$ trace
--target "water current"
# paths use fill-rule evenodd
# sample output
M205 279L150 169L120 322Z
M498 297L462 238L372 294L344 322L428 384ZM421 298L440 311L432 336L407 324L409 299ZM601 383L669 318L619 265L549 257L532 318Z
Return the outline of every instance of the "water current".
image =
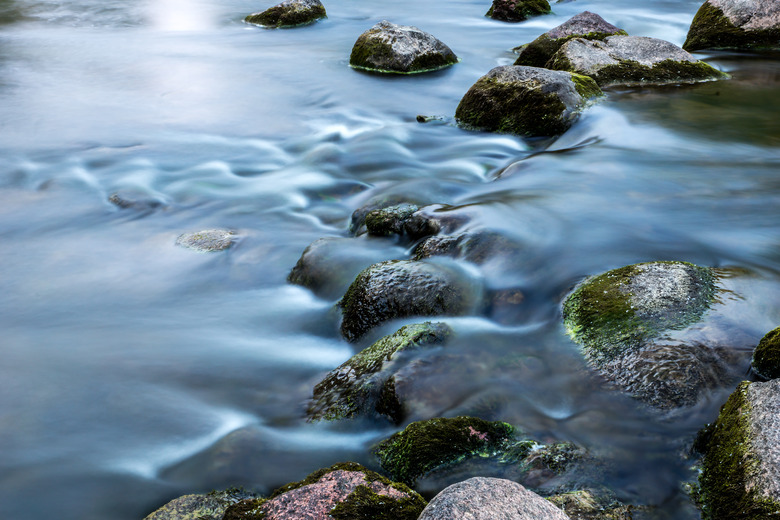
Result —
M304 404L317 380L376 338L414 320L393 321L354 346L341 339L334 302L285 281L304 248L318 238L345 236L351 213L374 196L396 194L470 216L464 230L490 229L523 244L521 255L475 274L494 287L521 287L526 298L514 313L447 318L458 334L451 350L475 361L459 377L441 377L439 391L448 397L426 414L448 416L473 411L484 395L500 395L502 405L484 418L510 421L542 441L572 441L615 461L605 481L626 502L653 505L652 519L699 519L680 483L696 477L683 453L697 430L713 418L731 388L707 397L681 417L664 421L590 376L578 348L563 332L559 303L583 277L640 261L675 259L741 271L743 291L724 316L739 330L734 346L746 350L780 322L780 64L774 55L714 53L697 55L732 75L732 80L690 86L614 89L561 137L530 142L517 137L464 131L451 121L460 98L483 73L514 60L511 49L587 9L636 35L659 37L681 45L701 0L580 0L554 4L554 14L513 25L484 18L486 0L425 1L327 0L328 18L304 29L268 30L242 23L243 16L269 6L245 0L1 0L0 5L0 413L0 519L138 520L175 496L235 485L262 492L346 459L374 465L369 448L399 428L379 421L311 425L303 419ZM462 60L452 68L431 74L391 78L358 72L347 65L356 36L382 19L419 27L446 42ZM235 229L239 243L224 253L200 254L174 246L178 234L210 228ZM409 256L408 245L362 236L347 246L364 263ZM521 355L524 368L513 378L479 369L479 358ZM116 191L156 203L147 208L118 208L107 200ZM426 124L416 122L418 113L442 118Z

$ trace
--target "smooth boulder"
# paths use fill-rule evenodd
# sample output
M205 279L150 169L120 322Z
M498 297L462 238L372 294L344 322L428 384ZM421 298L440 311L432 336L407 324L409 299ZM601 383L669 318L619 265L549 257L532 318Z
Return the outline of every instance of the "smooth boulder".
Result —
M581 38L589 40L602 40L608 36L621 35L627 35L626 31L607 22L600 15L587 11L585 11L576 15L560 25L548 31L529 43L518 48L519 56L513 65L520 65L540 67L545 67L550 58L568 41L575 38Z
M444 68L458 62L458 58L450 48L432 35L412 26L396 25L384 19L359 36L353 47L349 63L354 68L376 72L406 74L428 72Z
M548 501L517 483L509 480L485 477L474 477L464 481L451 485L435 496L421 514L418 520L447 520L458 519L481 520L569 520L568 515Z
M245 18L245 22L268 27L275 27L280 28L307 25L327 16L326 11L320 0L285 0L285 1L262 12L250 14Z
M498 20L512 22L518 22L526 20L531 17L547 14L551 12L550 5L547 0L494 0L486 15L491 18Z
M726 74L695 58L689 53L669 42L655 38L632 36L611 36L601 40L589 40L578 38L567 41L550 59L547 66L557 70L563 70L592 77L600 87L616 86L659 85L674 83L691 83L728 78Z
M753 353L751 365L754 372L760 377L767 380L780 378L780 326L765 335L760 341Z
M764 383L741 383L721 409L717 420L700 434L697 446L704 454L699 482L701 488L699 497L703 503L706 520L751 520L775 518L780 516L780 379Z
M458 105L455 116L459 124L471 129L514 134L530 137L559 135L568 130L590 99L600 96L602 92L596 83L589 77L562 71L554 71L535 67L515 66L501 66L493 69L475 83L464 96Z
M775 0L707 0L696 13L691 25L683 48L689 51L705 49L780 49L780 3Z

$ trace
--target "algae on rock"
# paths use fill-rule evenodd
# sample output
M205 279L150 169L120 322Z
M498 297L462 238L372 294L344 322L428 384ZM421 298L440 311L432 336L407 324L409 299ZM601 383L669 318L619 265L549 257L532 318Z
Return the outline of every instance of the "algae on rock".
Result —
M707 0L696 13L691 25L683 49L690 51L709 49L780 49L780 3L775 0L755 0L749 1L727 0Z
M327 16L326 11L320 0L286 0L281 3L266 10L261 12L248 15L244 20L245 22L268 27L285 28L307 25Z
M763 379L775 379L780 378L780 326L767 333L760 341L754 351L751 364L754 372Z

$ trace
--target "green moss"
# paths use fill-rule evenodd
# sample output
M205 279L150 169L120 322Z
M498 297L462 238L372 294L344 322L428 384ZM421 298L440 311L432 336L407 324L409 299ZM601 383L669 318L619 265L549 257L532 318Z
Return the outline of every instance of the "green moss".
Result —
M761 377L765 379L773 379L780 378L780 326L768 333L762 338L754 351L751 365L756 373Z
M263 520L267 515L262 511L262 507L269 499L261 498L256 499L251 499L243 500L230 506L225 512L221 520Z
M593 78L583 75L575 73L571 73L571 78L575 85L577 92L586 100L604 96L603 92Z
M388 236L394 234L401 234L403 231L403 222L419 210L418 206L411 204L405 203L402 204L374 210L368 213L365 218L365 224L369 234L377 236Z
M746 31L734 25L725 15L721 9L705 2L697 12L693 20L683 48L688 51L693 51L703 49L752 49L775 48L780 47L780 29L767 29L752 31Z
M631 520L633 507L625 505L616 500L609 492L601 491L595 493L590 490L579 490L560 494L546 498L564 511L570 518L578 520Z
M245 18L245 22L269 27L284 28L294 27L311 24L317 20L326 17L326 9L322 6L314 6L304 9L286 6L277 5L262 12L249 15Z
M523 46L519 56L514 63L514 65L520 65L540 67L546 67L547 63L558 50L568 41L575 38L580 38L590 40L603 40L608 37L620 35L627 36L627 32L622 29L614 33L598 32L592 32L585 34L574 34L561 38L550 38L547 34L543 34L535 40L530 43Z
M411 423L402 431L379 443L374 450L374 454L378 457L382 468L390 474L393 479L411 485L419 478L441 466L458 462L470 457L494 455L504 449L515 433L515 428L507 423L485 421L481 419L469 417L439 418Z
M702 463L702 472L700 477L702 509L705 520L764 520L780 515L780 504L760 495L757 490L748 485L748 477L756 472L758 463L751 449L750 415L752 411L747 394L750 382L742 382L721 409L718 419L710 429L706 443L706 453Z
M486 14L486 16L499 20L515 22L523 21L531 17L551 13L551 8L547 0L494 0L492 5Z
M389 63L393 60L394 52L391 45L375 36L383 32L379 29L372 29L362 34L358 39L353 47L350 57L349 63L351 67L372 72L398 74L414 74L433 71L448 67L458 62L458 58L454 54L450 56L434 52L422 54L415 58L407 71L377 67L377 63Z
M346 499L335 506L330 512L329 516L337 520L416 520L426 505L426 501L419 495L410 490L408 498L396 499L376 493L367 486L358 486Z
M605 66L592 76L599 86L604 87L618 84L623 85L640 85L648 83L658 84L673 83L684 83L710 80L725 79L729 76L704 62L682 62L670 59L654 64L651 68L632 60L622 61L618 64Z

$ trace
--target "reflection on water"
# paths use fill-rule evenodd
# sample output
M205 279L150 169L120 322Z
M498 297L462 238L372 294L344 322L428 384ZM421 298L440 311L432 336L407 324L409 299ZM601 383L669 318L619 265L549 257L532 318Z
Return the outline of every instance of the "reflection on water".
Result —
M379 259L409 257L411 245L388 239L351 238L347 232L351 212L374 198L400 196L468 217L457 232L494 231L517 244L517 256L467 267L490 289L519 290L522 299L450 321L458 337L418 390L436 398L416 409L415 415L472 413L513 422L541 441L572 440L614 462L604 479L626 500L658 505L654 518L692 520L699 517L680 489L680 482L694 476L682 454L698 428L713 418L729 389L708 396L684 417L664 422L603 385L587 368L560 324L560 301L585 276L639 261L674 259L732 269L728 287L742 298L726 298L706 334L714 343L734 342L744 351L780 321L777 294L780 282L777 67L774 57L714 55L711 61L733 75L734 80L679 88L614 90L561 138L527 142L514 137L461 131L451 123L459 98L487 69L512 60L510 49L588 8L629 31L681 42L699 1L580 1L555 4L555 14L520 24L504 24L483 17L486 6L467 0L434 5L416 2L327 4L329 18L302 30L266 30L241 23L243 16L265 6L240 1L64 2L16 0L0 6L0 137L0 326L3 330L0 405L0 518L138 519L174 496L235 484L264 491L346 458L373 465L369 446L396 430L385 422L310 425L301 418L314 383L371 340L352 346L341 339L334 305L353 273ZM463 60L453 68L427 76L391 78L358 73L346 65L355 37L382 18L419 26L448 43ZM350 271L318 296L285 280L306 246L325 236L344 244ZM239 238L234 248L219 254L198 254L174 246L178 234L210 228L233 229ZM385 324L374 335L389 333L410 320ZM108 201L114 193L134 203L121 207ZM436 122L417 124L416 114L442 117Z

